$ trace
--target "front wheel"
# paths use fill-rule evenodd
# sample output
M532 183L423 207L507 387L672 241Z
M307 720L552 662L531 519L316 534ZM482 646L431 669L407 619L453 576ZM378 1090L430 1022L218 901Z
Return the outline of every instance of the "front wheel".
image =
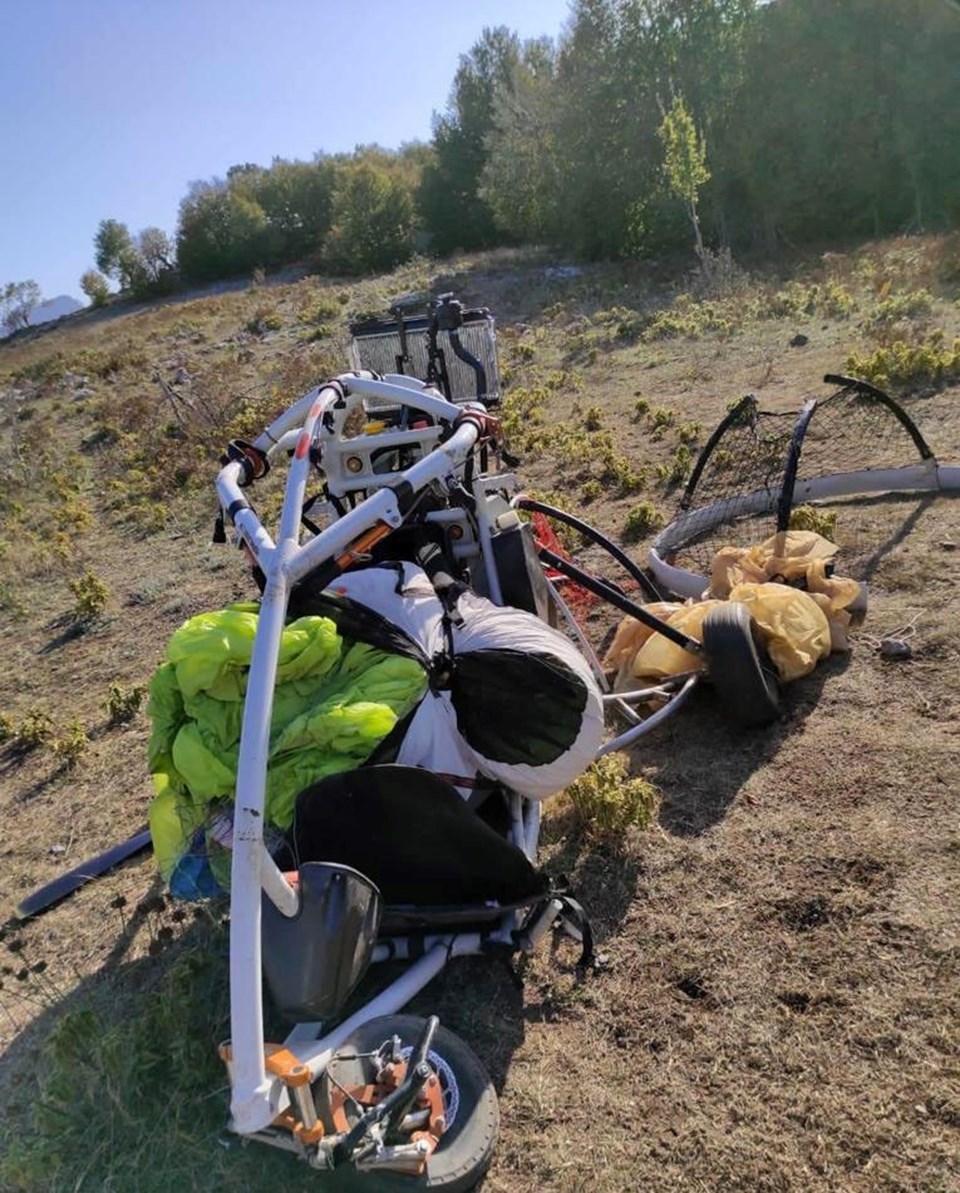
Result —
M744 727L759 727L772 723L780 714L779 683L755 623L746 606L737 602L726 602L710 610L703 622L703 645L707 663L708 675L730 716Z
M351 1167L337 1169L330 1187L339 1190L395 1191L441 1190L445 1193L462 1193L475 1187L491 1163L499 1129L499 1105L492 1081L474 1052L452 1032L441 1026L436 1031L427 1059L440 1081L446 1127L421 1176L384 1171L361 1172ZM334 1105L343 1103L344 1088L357 1096L362 1089L375 1100L377 1094L373 1091L372 1056L390 1037L400 1036L401 1055L409 1055L424 1030L424 1020L409 1014L379 1017L361 1026L339 1047L317 1087L317 1109L329 1131L335 1128ZM349 1098L348 1122L352 1120L358 1104Z

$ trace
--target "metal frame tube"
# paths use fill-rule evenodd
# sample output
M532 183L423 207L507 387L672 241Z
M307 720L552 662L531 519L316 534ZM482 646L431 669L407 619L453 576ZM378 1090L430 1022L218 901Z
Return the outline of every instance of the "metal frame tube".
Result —
M310 449L325 411L344 389L373 396L392 397L450 420L461 416L461 408L424 393L363 378L344 377L301 398L260 437L265 451L303 418L291 463L276 546L241 493L241 464L226 464L217 478L218 496L265 571L265 584L251 660L238 761L231 879L230 978L232 1069L231 1117L234 1130L246 1135L265 1128L278 1113L283 1088L266 1073L263 1049L263 1015L261 993L261 890L287 915L295 913L298 898L263 846L264 805L271 716L280 642L292 582L339 553L365 531L383 521L394 527L402 522L395 491L382 489L303 547L299 547L301 506L311 466ZM454 471L465 460L480 435L476 420L466 419L439 448L394 480L395 485L406 483L414 492ZM398 1008L421 987L406 989L431 968L426 957L410 972L416 976L397 984ZM429 954L440 968L448 952L442 948Z

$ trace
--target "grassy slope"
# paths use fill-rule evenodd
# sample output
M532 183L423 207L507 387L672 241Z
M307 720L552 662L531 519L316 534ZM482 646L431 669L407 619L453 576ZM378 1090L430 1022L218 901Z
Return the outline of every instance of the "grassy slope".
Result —
M850 658L836 658L790 691L788 719L766 734L736 735L706 696L637 750L633 766L661 786L660 826L613 849L589 845L555 809L544 834L549 865L574 877L597 923L610 966L584 985L542 956L529 965L522 994L498 968L465 961L421 1001L473 1043L501 1086L504 1132L487 1188L891 1189L952 1187L960 1112L956 1025L958 842L949 806L956 787L958 578L955 503L943 498L871 507L889 545L871 564L871 611ZM677 495L655 470L676 460L680 426L712 428L731 399L753 390L765 408L791 410L855 349L876 347L878 303L927 285L933 309L903 319L894 336L957 331L956 282L942 266L950 245L916 239L797 267L806 289L772 302L782 283L743 280L720 304L670 307L670 280L640 268L595 267L568 281L545 281L542 260L519 253L464 260L442 277L424 263L364 285L330 285L314 279L75 319L0 347L0 467L2 477L0 710L17 726L33 707L49 710L60 738L73 720L89 732L90 746L71 771L48 749L0 754L4 913L38 884L128 834L143 821L150 796L142 713L127 727L110 726L102 708L110 683L143 684L184 617L251 591L237 556L209 544L215 450L343 361L343 316L415 288L448 284L497 311L513 400L561 431L526 433L524 476L619 536L630 510L645 499L669 517ZM8 1137L1 1184L28 1189L119 1189L316 1187L317 1178L283 1157L216 1147L224 1112L213 1044L226 1033L220 912L186 916L163 900L147 858L103 879L6 942L0 1006ZM943 460L960 459L957 386L911 396L906 403ZM57 1111L32 1127L36 1047L53 1032L82 1079L47 1092ZM77 626L68 582L90 571L110 595L99 619ZM877 637L913 622L914 660L885 665L870 648ZM637 320L669 308L678 338L656 338L670 327ZM638 400L674 416L659 435ZM155 374L174 384L186 404L163 398ZM89 1009L101 1020L65 1020L64 1012Z

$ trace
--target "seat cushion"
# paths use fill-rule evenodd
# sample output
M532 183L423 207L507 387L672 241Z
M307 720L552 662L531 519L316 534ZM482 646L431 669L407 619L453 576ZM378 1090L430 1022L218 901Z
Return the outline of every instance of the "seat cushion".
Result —
M380 889L385 905L436 907L453 905L516 904L534 900L547 891L548 880L534 868L522 852L484 823L447 782L423 769L393 765L364 767L326 777L298 794L292 831L293 847L298 862L325 861L351 866L371 880Z

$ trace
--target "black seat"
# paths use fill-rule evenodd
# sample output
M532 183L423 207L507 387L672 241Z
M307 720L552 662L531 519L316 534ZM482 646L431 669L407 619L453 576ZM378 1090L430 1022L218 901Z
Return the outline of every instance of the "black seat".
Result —
M482 821L447 782L423 769L394 765L375 765L332 775L306 789L298 795L292 832L294 852L298 862L323 861L351 866L377 886L386 906L385 919L429 926L448 919L462 924L503 908L534 903L546 894L549 882L516 847Z

